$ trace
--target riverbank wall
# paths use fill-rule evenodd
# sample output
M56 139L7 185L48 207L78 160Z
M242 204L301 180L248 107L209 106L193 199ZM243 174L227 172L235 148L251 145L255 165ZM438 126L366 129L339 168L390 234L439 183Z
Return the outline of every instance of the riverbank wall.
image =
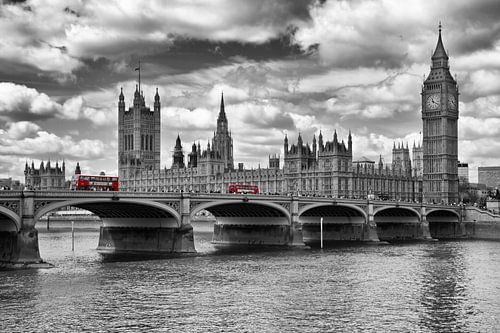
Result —
M500 240L500 215L487 211L479 209L475 207L465 207L464 212L463 218L464 232L466 237L472 239L495 240Z

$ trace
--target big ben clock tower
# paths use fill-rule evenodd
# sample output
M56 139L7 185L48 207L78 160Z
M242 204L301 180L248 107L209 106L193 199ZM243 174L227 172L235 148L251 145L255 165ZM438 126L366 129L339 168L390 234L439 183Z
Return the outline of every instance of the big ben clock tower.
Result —
M448 57L444 48L441 36L441 25L440 23L438 42L432 58L432 64L430 73L424 82L422 90L423 148L423 185L424 201L439 203L458 203L458 100L459 94L457 84L449 70Z

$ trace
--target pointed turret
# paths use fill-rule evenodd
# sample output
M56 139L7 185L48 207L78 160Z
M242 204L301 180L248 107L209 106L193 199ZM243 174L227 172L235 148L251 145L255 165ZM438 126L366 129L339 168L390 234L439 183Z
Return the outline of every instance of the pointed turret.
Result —
M334 143L338 143L338 139L336 130L335 129L334 134L333 141Z
M319 151L322 152L323 152L324 148L323 143L323 136L321 130L320 131L318 139Z
M284 145L284 156L287 156L288 152L288 140L287 135L285 132Z
M442 40L441 34L442 26L440 21L439 26L439 33L438 40L435 51L434 52L432 56L433 61L435 59L444 58L448 60L449 58L445 50Z
M81 171L80 166L78 161L75 169L75 175L80 175L81 173Z
M225 111L224 99L223 92L221 94L220 110L218 118L218 123L219 121L223 121L227 122L227 119Z
M125 104L124 99L123 88L121 88L120 91L118 107L119 111L125 111Z
M142 100L138 85L136 85L136 89L134 93L134 108L139 109L141 109L140 108L142 104Z
M312 148L314 155L316 155L317 149L317 144L315 134L313 137L313 145L312 143L313 148Z
M158 88L156 88L156 92L154 98L156 103L158 100L158 102L160 101L160 97L158 92Z
M448 68L448 60L449 58L445 50L442 40L441 34L442 26L440 21L439 26L439 33L438 40L435 51L434 52L431 59L432 59L432 68L442 68L440 67Z
M176 139L176 142L173 154L173 160L172 167L175 168L183 168L185 167L184 160L184 154L182 148L181 141L179 133Z
M159 91L158 93L158 88L156 88L156 92L154 98L154 111L159 113L161 105L160 100Z
M181 141L179 133L176 140L176 143L175 148L178 149L182 149Z
M352 139L351 130L349 130L348 139L348 152L352 154Z

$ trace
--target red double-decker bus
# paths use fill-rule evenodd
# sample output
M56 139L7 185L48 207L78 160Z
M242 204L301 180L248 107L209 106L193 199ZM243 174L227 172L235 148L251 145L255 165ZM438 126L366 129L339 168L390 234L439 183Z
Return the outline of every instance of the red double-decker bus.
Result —
M259 189L257 185L241 184L230 184L228 187L228 193L241 194L257 194L259 193Z
M93 175L73 175L70 184L70 189L73 190L99 191L118 191L118 177L114 176L109 176L101 175L97 176Z

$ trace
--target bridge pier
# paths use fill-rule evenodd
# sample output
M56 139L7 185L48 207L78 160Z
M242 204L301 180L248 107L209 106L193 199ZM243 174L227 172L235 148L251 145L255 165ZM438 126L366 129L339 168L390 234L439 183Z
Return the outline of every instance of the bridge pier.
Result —
M38 236L38 232L35 228L34 211L34 201L33 192L26 192L21 195L19 203L19 210L21 214L20 224L20 228L12 227L7 230L0 232L0 267L19 268L28 267L35 265L43 264L39 251Z
M102 218L103 224L100 230L99 244L97 250L100 253L104 255L160 255L166 255L174 253L187 253L196 252L194 245L193 229L190 223L189 204L189 197L181 197L180 206L180 218L174 216L170 217L138 218Z
M425 240L432 240L433 238L431 236L429 225L428 221L427 220L426 207L422 205L420 210L421 220L420 226L421 230L422 239Z
M373 203L369 202L366 209L367 211L367 217L366 222L363 226L363 232L362 241L371 242L380 242L377 230L377 226L375 222L374 215L374 210Z
M293 196L290 206L290 232L289 245L294 246L300 246L304 245L303 239L302 226L299 219L299 202Z

